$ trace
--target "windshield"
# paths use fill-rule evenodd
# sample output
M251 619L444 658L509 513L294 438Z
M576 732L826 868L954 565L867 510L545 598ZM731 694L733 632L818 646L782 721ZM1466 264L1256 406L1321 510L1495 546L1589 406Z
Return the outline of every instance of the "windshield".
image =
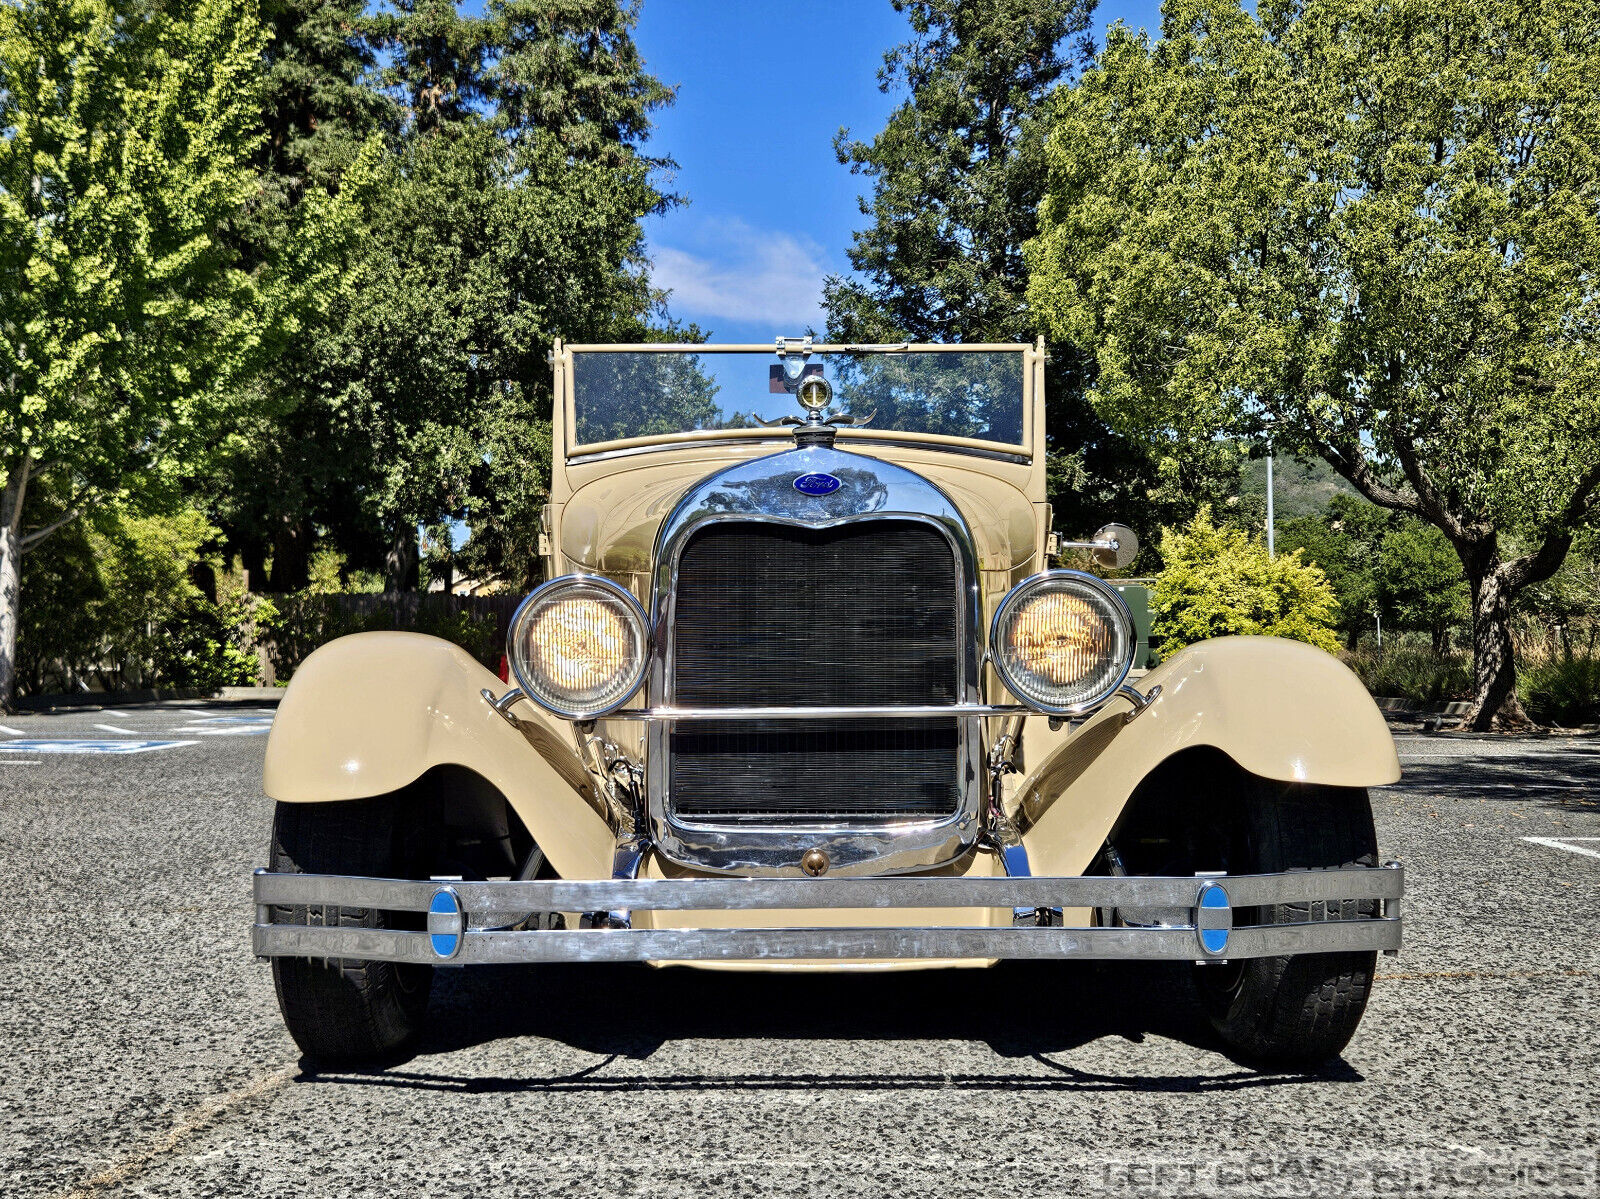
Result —
M676 349L662 351L575 351L572 359L576 443L582 445L687 432L761 428L761 422L804 413L784 384L775 352ZM811 353L805 363L805 377L821 374L833 387L832 410L870 419L869 428L1016 444L1023 441L1024 352L1009 350L832 351Z

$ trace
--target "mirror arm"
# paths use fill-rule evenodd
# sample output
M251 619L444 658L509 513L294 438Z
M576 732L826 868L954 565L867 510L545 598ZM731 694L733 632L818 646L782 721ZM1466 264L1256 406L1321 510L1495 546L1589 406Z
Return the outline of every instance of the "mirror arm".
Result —
M1080 541L1059 541L1056 545L1057 550L1062 552L1073 549L1117 551L1122 543L1117 539L1111 538L1102 540Z

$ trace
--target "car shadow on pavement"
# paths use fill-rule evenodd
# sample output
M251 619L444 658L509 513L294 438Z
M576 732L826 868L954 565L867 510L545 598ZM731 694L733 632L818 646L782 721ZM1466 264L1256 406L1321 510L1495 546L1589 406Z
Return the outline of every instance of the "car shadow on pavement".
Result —
M1600 747L1565 749L1558 754L1485 757L1474 760L1468 770L1458 761L1442 760L1407 761L1402 781L1395 789L1410 792L1437 792L1455 800L1486 800L1533 804L1553 811L1578 812L1600 812Z
M1362 1081L1362 1076L1341 1059L1312 1073L1265 1073L1242 1065L1190 1075L1104 1074L1082 1069L1058 1057L1104 1037L1136 1042L1157 1036L1221 1054L1224 1049L1199 1011L1185 964L1008 963L989 969L920 970L885 973L760 973L607 965L438 971L427 1030L406 1056L372 1070L325 1070L303 1061L301 1082L388 1086L467 1092L685 1090L834 1090L1001 1089L1199 1093L1309 1082ZM645 1063L669 1041L708 1040L967 1041L987 1044L997 1056L1017 1062L1016 1071L909 1073L897 1068L847 1073L749 1073L605 1072L613 1063ZM417 1070L423 1060L436 1067L442 1055L491 1042L546 1039L602 1057L594 1066L556 1076L539 1074L537 1046L530 1047L528 1075L511 1078Z

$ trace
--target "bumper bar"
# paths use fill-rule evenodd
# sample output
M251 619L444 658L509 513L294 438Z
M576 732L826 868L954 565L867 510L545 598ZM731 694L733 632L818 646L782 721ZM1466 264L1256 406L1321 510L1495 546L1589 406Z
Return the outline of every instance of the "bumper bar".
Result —
M754 879L750 878L476 882L377 879L323 875L255 873L254 950L258 956L330 957L457 965L504 963L682 960L1052 958L1217 960L1359 950L1396 951L1400 944L1403 870L1398 864L1256 875L1188 877L1119 877ZM645 929L600 927L519 931L471 928L471 913L814 909L896 909L911 907L1034 909L1042 914L1037 926ZM426 932L278 922L274 908L316 908L335 907L426 913ZM1274 904L1350 901L1375 900L1378 916L1263 925L1234 923L1236 911ZM1145 926L1061 927L1061 910L1174 908L1161 923Z

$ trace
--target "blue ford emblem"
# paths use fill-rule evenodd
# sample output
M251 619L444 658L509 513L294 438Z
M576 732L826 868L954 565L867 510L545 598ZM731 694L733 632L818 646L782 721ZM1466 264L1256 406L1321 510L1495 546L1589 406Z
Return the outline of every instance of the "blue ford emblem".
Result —
M1225 950L1233 922L1230 897L1224 887L1215 883L1206 883L1199 892L1197 907L1197 930L1203 950L1208 954L1220 954Z
M453 958L461 947L466 924L464 913L458 896L452 888L444 887L434 892L429 903L427 915L427 930L432 950L439 958Z
M840 488L841 480L833 475L825 473L809 473L798 476L793 483L794 488L804 494L818 496L829 494Z

